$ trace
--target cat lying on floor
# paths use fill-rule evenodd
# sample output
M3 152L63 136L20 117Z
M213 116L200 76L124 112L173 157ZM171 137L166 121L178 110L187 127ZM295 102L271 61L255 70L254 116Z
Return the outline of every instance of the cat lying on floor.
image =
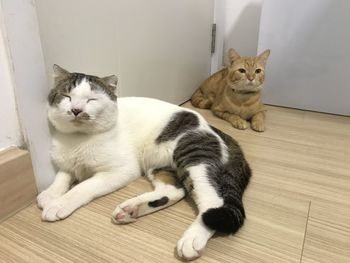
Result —
M196 107L206 109L210 109L217 116L229 122L234 127L238 129L248 129L248 124L247 120L251 122L251 128L256 131L261 132L265 130L265 121L266 109L261 99L261 91L265 78L265 68L268 57L270 53L270 49L265 51L256 57L242 57L233 49L229 49L229 55L230 65L212 75L196 90L191 99L192 104Z
M235 233L244 222L245 214L242 201L242 196L251 175L251 171L237 142L222 132L208 125L202 116L193 111L155 99L131 97L117 99L116 92L117 78L113 76L103 78L79 73L71 73L55 65L55 84L48 97L49 103L48 117L55 130L53 137L51 156L59 170L54 181L48 189L39 194L37 199L39 207L43 209L42 220L53 221L64 219L80 207L99 197L122 187L144 174L153 184L155 190L125 201L117 206L111 217L116 224L132 223L137 218L169 206L179 201L187 194L191 193L200 213L178 242L177 247L178 255L186 259L197 258L215 231L226 233ZM79 182L72 188L73 182Z

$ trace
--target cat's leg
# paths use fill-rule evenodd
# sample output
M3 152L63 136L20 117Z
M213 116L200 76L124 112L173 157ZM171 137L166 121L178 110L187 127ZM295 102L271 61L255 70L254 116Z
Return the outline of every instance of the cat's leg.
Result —
M42 215L42 219L46 221L55 221L63 219L70 215L74 211L80 207L88 203L94 199L112 192L117 189L127 185L131 181L135 179L140 175L138 169L132 170L121 170L110 172L101 172L96 174L90 178L78 184L62 196L55 199L45 205Z
M266 114L265 111L261 111L263 112L259 112L252 117L251 122L251 128L256 131L261 132L265 131L265 118Z
M235 128L243 130L248 128L248 122L240 117L240 116L230 113L226 111L219 111L213 110L213 113L217 116L227 121Z
M56 176L53 183L45 190L40 193L37 198L37 203L39 208L43 209L49 202L61 196L66 193L69 189L74 180L73 176L70 174L63 171L59 171Z
M223 200L217 193L211 184L207 172L206 165L201 164L188 168L187 170L192 181L193 185L193 189L192 196L197 205L199 213L197 217L190 227L186 230L181 238L177 244L177 251L179 256L185 259L190 260L199 257L201 252L205 248L207 241L211 238L215 231L207 227L204 223L202 219L202 214L211 208L215 208L223 206Z
M198 88L192 96L191 98L191 102L193 105L193 106L204 109L208 109L211 108L212 104L212 100L203 94L203 93L201 89L202 88Z
M119 224L123 224L132 222L136 221L136 218L146 215L165 208L170 206L174 204L180 200L185 196L185 191L182 187L177 181L176 176L176 171L165 170L161 170L157 169L149 172L147 176L151 181L154 187L154 191L145 193L133 198L129 199L117 206L117 207L112 214L112 219L114 223Z

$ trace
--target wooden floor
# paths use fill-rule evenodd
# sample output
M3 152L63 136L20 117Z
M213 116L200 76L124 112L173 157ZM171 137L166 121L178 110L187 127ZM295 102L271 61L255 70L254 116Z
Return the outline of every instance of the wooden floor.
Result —
M241 131L234 129L227 123L214 117L209 111L199 110L211 124L231 135L239 141L253 169L253 177L244 197L247 219L243 228L234 236L217 236L210 240L202 257L195 262L280 262L326 262L350 262L350 118L274 107L269 107L266 133L256 133L251 130ZM99 199L80 209L66 220L54 223L41 222L39 209L33 204L0 225L0 262L180 262L173 252L177 241L196 215L187 201L182 201L172 207L140 219L133 224L118 226L111 223L110 216L117 203L150 189L149 183L142 178L124 189Z

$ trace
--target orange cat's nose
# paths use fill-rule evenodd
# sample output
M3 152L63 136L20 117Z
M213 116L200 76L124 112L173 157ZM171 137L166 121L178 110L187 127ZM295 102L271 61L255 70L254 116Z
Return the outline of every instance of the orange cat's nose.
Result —
M254 80L254 76L247 76L248 80L253 81Z

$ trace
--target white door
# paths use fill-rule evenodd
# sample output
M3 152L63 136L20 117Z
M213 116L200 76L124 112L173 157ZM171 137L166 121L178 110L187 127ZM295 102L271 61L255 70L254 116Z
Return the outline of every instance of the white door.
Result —
M211 26L213 19L213 0L127 0L102 0L98 1L88 0L36 0L37 12L45 62L48 76L52 74L52 64L56 63L70 70L84 72L96 75L118 74L119 80L119 96L142 96L153 97L176 103L180 103L189 99L192 93L198 86L210 73L210 60Z
M296 0L264 0L262 9L259 42L259 51L269 48L271 52L267 68L267 78L264 93L264 101L269 104L346 115L350 115L350 84L349 80L350 70L350 38L348 26L350 22L349 12L350 8L350 0L305 0L300 4L296 4Z

